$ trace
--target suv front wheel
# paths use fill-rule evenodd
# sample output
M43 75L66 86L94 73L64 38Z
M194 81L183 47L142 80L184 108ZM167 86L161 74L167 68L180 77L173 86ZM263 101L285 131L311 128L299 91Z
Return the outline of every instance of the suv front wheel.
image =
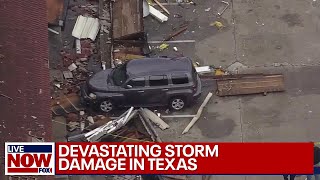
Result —
M177 111L181 110L186 106L185 99L181 97L173 97L175 98L171 98L169 105L172 110L176 110Z
M107 113L112 111L114 108L114 106L111 100L107 99L100 101L99 106L99 110L104 111L102 112L107 112Z

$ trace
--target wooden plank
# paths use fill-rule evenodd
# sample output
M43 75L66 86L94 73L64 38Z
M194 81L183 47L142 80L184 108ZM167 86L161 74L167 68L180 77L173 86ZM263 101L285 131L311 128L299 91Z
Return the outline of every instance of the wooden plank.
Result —
M251 76L253 77L248 76L236 79L218 80L217 81L217 95L220 96L240 95L251 94L263 93L272 92L278 92L285 91L284 83L284 79L283 75L270 75L266 76Z
M227 80L243 78L249 78L260 77L265 76L265 75L261 73L262 74L242 74L226 75L222 75L206 74L201 74L198 76L202 79L206 79L221 80Z
M116 39L125 39L133 37L140 36L143 31L143 12L142 7L143 1L141 0L118 0L114 2L113 9L113 37Z

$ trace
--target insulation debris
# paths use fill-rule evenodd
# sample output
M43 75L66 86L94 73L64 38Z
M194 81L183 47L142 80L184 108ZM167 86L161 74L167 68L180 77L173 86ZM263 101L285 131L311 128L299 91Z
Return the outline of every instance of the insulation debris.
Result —
M72 36L73 36L79 39L86 39L88 38L92 40L93 41L95 40L99 30L100 25L99 24L99 20L96 18L86 17L79 15L81 16L78 16L76 23L72 32Z
M150 14L154 17L159 21L163 23L163 22L168 21L168 17L153 7L149 5L149 10Z

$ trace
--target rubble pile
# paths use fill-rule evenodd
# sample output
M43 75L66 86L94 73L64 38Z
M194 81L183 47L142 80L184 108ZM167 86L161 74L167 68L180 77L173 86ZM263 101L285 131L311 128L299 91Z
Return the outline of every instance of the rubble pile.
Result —
M70 15L67 17L71 16L77 20L74 25L72 32L66 31L62 31L63 36L62 37L63 46L59 53L61 57L62 66L58 66L57 69L61 71L62 77L52 79L51 83L52 87L52 111L54 115L64 115L73 112L77 112L82 109L79 96L80 86L93 74L94 69L98 69L91 66L97 66L100 70L102 69L100 55L101 54L100 47L100 36L98 36L99 32L103 34L110 34L111 24L111 20L109 0L102 0L101 2L95 1L74 2L70 3L68 7ZM66 21L64 25L70 26L69 21ZM103 13L97 11L101 9ZM103 6L98 5L102 3L103 1Z

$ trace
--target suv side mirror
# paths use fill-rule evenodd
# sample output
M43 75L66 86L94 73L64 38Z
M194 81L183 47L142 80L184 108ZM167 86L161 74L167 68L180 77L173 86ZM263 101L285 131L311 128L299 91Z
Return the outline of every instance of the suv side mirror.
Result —
M126 88L131 89L132 87L132 86L128 84L127 83Z

